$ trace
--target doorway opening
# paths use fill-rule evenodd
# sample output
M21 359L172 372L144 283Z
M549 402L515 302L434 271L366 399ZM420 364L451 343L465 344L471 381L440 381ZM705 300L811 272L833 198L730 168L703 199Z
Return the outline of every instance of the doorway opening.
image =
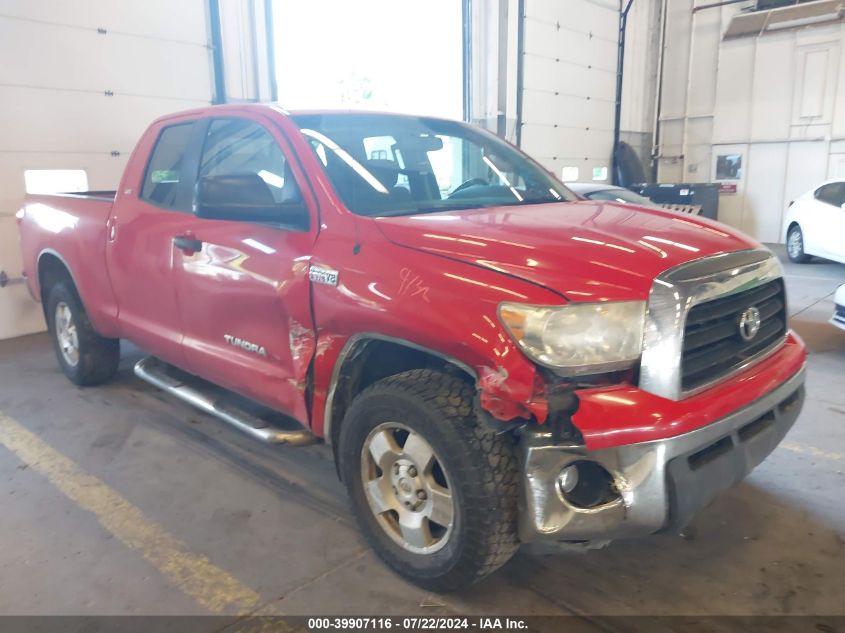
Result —
M309 2L274 2L275 59L279 101L285 109L360 109L440 116L455 119L464 118L464 3L453 0L427 0L423 3L404 0L313 0Z

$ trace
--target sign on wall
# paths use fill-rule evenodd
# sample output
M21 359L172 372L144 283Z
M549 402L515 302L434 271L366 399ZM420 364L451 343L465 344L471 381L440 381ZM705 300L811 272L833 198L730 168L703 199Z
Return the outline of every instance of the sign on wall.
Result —
M738 181L742 180L742 154L723 154L717 155L716 164L716 181ZM736 185L734 185L734 193L736 189Z

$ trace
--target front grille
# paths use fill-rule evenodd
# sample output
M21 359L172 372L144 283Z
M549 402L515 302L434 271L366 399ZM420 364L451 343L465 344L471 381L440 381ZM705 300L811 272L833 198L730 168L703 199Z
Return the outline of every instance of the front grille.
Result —
M696 305L688 313L685 327L682 360L682 389L687 392L712 382L726 375L752 357L777 343L786 333L786 315L784 285L781 279L775 279L759 286ZM742 313L752 305L759 310L761 322L759 332L749 341L745 341L740 334L739 324Z

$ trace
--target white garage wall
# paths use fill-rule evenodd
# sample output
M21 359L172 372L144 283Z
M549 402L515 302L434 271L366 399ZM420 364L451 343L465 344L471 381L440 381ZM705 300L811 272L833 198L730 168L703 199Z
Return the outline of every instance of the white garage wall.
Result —
M212 92L207 30L206 3L202 0L146 0L142 1L87 0L0 0L0 203L0 269L17 278L21 270L14 215L24 195L24 169L86 169L90 189L115 189L128 156L140 134L153 119L165 113L210 104ZM0 339L43 330L43 319L22 285L0 289Z
M671 0L667 24L667 37L661 108L661 156L658 175L660 182L708 182L714 180L717 155L739 153L743 158L743 172L735 194L720 195L720 219L765 242L782 242L782 217L788 202L828 177L845 174L845 45L845 27L840 24L814 26L722 41L722 34L742 4L692 13L693 0Z
M613 135L620 3L616 0L525 0L523 121L521 146L559 176L565 167L578 168L579 180L592 181L594 169L606 171L607 176L598 180L609 181ZM623 99L622 138L648 154L654 101L657 19L660 2L634 0L628 21Z
M517 32L522 19L524 42L521 147L560 177L563 166L577 166L581 180L592 180L593 167L610 169L613 131L620 1L616 0L524 0L522 16L518 0L472 0L471 120L496 131L504 118L504 136L508 141L516 142L517 63L518 59ZM635 0L629 13L623 86L621 139L635 146L648 169L653 129L660 11L663 0ZM505 79L503 90L500 80L503 75Z
M618 2L525 0L525 39L522 147L560 177L563 167L573 167L579 170L578 180L591 180L593 168L605 169L609 178L614 115L618 19Z

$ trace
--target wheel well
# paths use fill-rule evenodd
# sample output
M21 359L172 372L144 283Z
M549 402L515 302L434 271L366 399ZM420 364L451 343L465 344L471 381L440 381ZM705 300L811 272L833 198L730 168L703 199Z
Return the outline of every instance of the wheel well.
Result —
M470 369L435 353L393 341L372 338L358 341L345 353L341 360L342 364L336 378L331 403L331 421L328 439L336 451L342 419L351 403L358 394L377 381L389 376L414 369L434 369L462 377L471 385L475 385L475 378Z
M68 281L72 289L76 290L71 274L62 260L58 257L50 253L45 253L39 258L38 265L38 278L41 297L42 309L45 313L46 319L46 301L48 293L53 286L60 281Z
M791 221L787 228L787 233L794 227L799 227L799 223L796 221Z

